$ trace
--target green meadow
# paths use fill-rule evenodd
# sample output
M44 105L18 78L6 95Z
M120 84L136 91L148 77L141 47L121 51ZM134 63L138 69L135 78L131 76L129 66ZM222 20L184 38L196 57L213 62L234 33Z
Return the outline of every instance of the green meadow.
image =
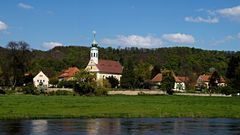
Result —
M33 119L56 118L84 118L123 117L127 118L144 117L206 117L229 118L240 118L240 97L208 97L186 96L118 96L104 96L100 97L74 96L46 96L42 95L38 96L30 95L2 95L0 98L0 119Z

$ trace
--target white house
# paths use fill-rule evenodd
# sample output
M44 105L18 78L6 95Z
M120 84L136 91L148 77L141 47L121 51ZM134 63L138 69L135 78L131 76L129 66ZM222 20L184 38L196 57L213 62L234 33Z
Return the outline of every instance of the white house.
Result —
M186 84L185 83L189 81L189 78L187 77L174 76L175 81L174 85L174 89L172 90L176 91L183 92L186 90Z
M117 61L110 60L106 60L100 59L98 58L99 54L98 49L98 45L95 39L95 32L94 34L94 38L90 52L90 59L88 64L86 68L85 68L88 72L95 73L96 73L96 80L101 80L112 76L116 78L120 83L120 81L122 74L123 68L121 64Z
M41 71L33 78L33 82L35 87L42 86L48 87L49 83L49 78Z
M189 80L189 79L190 78L186 77L175 76L174 72L173 75L175 81L173 90L175 91L184 92L186 89L186 82L190 81ZM163 76L161 73L159 73L150 81L154 84L160 86L162 84Z

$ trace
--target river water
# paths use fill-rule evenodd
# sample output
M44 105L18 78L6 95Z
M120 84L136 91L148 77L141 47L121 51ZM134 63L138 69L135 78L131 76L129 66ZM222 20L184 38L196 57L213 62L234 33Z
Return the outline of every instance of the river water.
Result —
M58 119L36 120L4 120L0 121L0 135L69 135L76 135L80 134L95 135L110 135L108 134L121 135L129 134L138 135L142 135L169 134L169 135L173 134L180 135L178 134L194 135L198 135L211 134L220 135L233 134L237 135L240 134L240 119L226 119L218 118L216 119L198 118L139 118L99 118L95 119Z

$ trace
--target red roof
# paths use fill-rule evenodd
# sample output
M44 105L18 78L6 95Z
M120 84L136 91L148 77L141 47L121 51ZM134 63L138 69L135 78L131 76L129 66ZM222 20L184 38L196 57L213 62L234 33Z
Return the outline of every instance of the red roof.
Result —
M155 82L161 82L162 80L162 75L163 74L159 73L150 81Z
M181 82L185 82L189 81L189 78L187 77L181 76L178 76L174 77L176 82L181 83Z
M67 69L63 70L60 76L58 77L61 78L67 79L73 77L75 73L78 73L76 72L81 71L76 67L70 67Z
M181 83L179 82L185 82L189 80L189 78L188 77L184 77L176 76L174 75L175 82ZM150 81L155 82L161 82L163 78L161 73L159 73Z
M99 72L109 73L120 74L122 73L123 68L121 64L117 61L109 60L99 60L97 65L96 65L99 70Z
M202 75L200 75L198 79L204 82L209 82L209 80L211 76L212 75L208 75L204 74ZM221 76L220 75L220 79L219 83L225 83L226 82L225 79Z

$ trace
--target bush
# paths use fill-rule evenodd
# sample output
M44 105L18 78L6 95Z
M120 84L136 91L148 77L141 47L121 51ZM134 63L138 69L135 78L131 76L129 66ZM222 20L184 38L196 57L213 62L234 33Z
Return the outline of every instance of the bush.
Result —
M0 94L6 94L6 92L2 89L0 89Z
M230 86L226 86L224 87L220 87L218 88L220 93L227 95L234 94L238 93L236 92L238 91Z
M36 87L35 88L33 84L29 84L23 87L22 88L22 92L25 94L34 94L36 92L37 88Z
M79 83L76 83L74 89L75 92L81 95L89 95L87 96L94 95L98 96L103 95L107 95L107 93L108 89L100 86L97 86L95 82L83 82Z
M67 88L74 88L76 83L76 81L60 81L57 86L59 87L57 88L64 88L62 87Z
M94 92L94 95L99 96L107 95L108 93L108 89L103 87L97 87Z

